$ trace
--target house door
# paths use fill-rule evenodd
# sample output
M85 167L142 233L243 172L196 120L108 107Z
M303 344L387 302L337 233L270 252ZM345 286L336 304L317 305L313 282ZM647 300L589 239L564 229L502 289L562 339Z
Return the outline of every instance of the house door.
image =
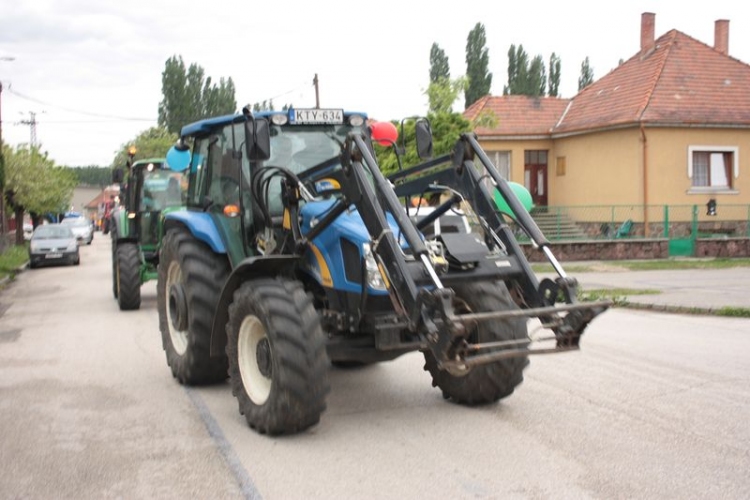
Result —
M535 206L546 206L548 201L547 198L547 185L548 155L546 150L527 150L525 153L524 178L524 185L530 192Z

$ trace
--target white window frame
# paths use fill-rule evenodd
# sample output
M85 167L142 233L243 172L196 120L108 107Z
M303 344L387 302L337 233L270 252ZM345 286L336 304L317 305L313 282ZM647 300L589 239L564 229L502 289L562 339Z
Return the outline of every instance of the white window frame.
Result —
M704 194L708 193L739 194L735 187L739 176L739 148L735 146L729 146L695 145L693 146L688 146L688 151L687 174L690 181L691 185L687 192L689 194ZM692 186L693 172L693 157L695 152L718 153L732 153L733 164L731 169L732 177L731 186Z
M496 151L492 152L492 160L494 165L500 174L502 176L508 181L510 181L511 173L511 150L504 150L502 151ZM507 165L501 165L500 156L507 157Z

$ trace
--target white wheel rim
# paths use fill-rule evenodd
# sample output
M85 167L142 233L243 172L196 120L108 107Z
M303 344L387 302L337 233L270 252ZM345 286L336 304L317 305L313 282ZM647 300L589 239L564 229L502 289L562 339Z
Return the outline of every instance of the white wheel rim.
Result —
M183 355L187 351L188 341L187 330L177 330L174 326L170 305L170 289L173 284L182 282L182 272L178 262L172 261L169 265L167 272L166 286L164 291L165 295L164 299L166 306L167 323L169 330L170 339L174 349L178 355Z
M240 326L238 338L238 365L243 385L247 394L255 405L261 405L265 403L270 395L273 380L261 373L257 358L257 349L260 342L267 337L265 328L260 320L255 316L246 316Z

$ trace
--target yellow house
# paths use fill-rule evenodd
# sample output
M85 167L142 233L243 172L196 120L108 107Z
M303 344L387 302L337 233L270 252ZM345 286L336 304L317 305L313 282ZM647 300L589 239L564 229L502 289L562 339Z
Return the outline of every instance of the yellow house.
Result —
M467 109L463 115L470 120L489 110L498 118L496 128L476 128L478 139L500 170L511 180L524 184L531 191L536 206L625 205L635 207L630 217L647 237L662 230L652 222L661 219L664 206L701 206L700 220L711 220L707 207L712 200L725 217L731 209L736 209L737 219L747 224L750 201L750 65L729 56L729 20L716 20L714 46L707 45L677 30L672 30L654 39L655 14L643 13L641 19L640 51L570 99L518 96L484 97ZM675 211L672 220L688 220L691 213Z

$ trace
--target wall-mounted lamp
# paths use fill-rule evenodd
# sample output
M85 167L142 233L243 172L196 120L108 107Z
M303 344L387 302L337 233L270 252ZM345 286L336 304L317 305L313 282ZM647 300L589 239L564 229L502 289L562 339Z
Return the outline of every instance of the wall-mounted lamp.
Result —
M717 209L716 211L717 204L715 199L711 199L706 203L707 209L707 213L705 213L709 216L716 216L717 214Z

